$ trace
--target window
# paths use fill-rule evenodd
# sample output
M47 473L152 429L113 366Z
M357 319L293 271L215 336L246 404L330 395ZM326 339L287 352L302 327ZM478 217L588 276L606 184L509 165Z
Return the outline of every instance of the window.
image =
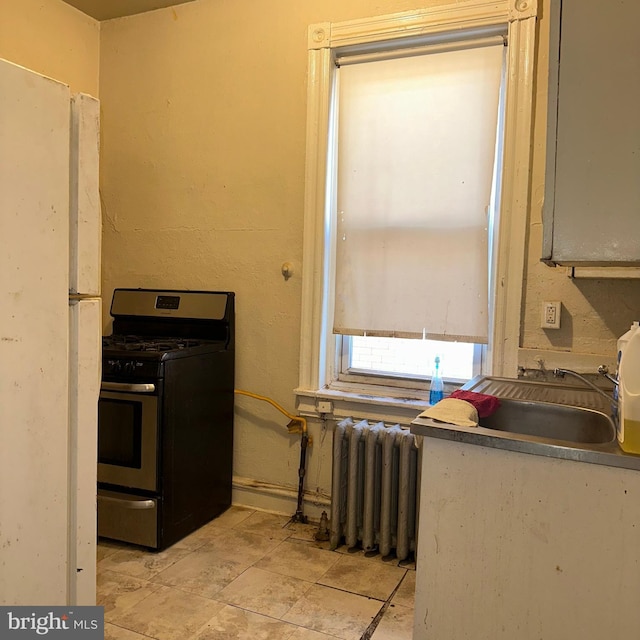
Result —
M499 374L516 367L528 192L535 2L507 0L494 3L473 0L463 3L351 22L314 25L309 30L309 74L303 294L300 385L297 391L299 409L312 411L317 399L347 392L377 396L420 397L420 393L408 392L412 376L426 392L423 379L431 373L433 340L449 340L463 366L449 377L463 379L480 366L481 343L487 343L481 365L484 371ZM421 128L420 113L402 112L394 126L416 117L408 135L397 130L383 132L373 150L365 144L360 150L350 135L366 140L379 128L371 114L377 107L361 102L382 79L407 78L416 96L415 77L425 77L425 70L410 70L426 62L428 66L438 59L449 65L456 56L465 60L454 65L462 74L456 85L467 93L474 86L481 91L456 103L474 107L465 113L440 106L435 112L440 120L446 116L458 126ZM425 351L410 364L389 361L379 369L363 360L362 346L375 338L377 348L392 336L394 340L419 337L427 339L406 341ZM502 184L492 179L496 165L496 134L500 95L504 99L503 158ZM444 309L436 300L454 287L472 293L459 296L455 313L436 313ZM456 132L469 154L446 155L454 143L438 136L441 129ZM407 256L419 254L422 245L434 259L429 266L430 280ZM464 177L480 184L460 186L460 175L440 169L465 163L477 169ZM375 174L377 158L393 155L392 171ZM378 102L383 105L401 94L382 85ZM383 373L385 389L370 389L371 373ZM428 182L429 208L414 192ZM488 259L492 233L500 238L493 260ZM465 74L482 58L478 81ZM479 112L490 114L477 129L470 126ZM394 191L398 205L390 222L390 193ZM474 199L473 220L464 218L469 198ZM420 153L435 137L438 153ZM478 156L477 131L484 137L484 151ZM377 298L384 288L391 297L382 302ZM420 90L425 100L433 99L433 91ZM445 216L441 215L443 198L449 198ZM492 209L501 211L492 228ZM397 112L400 105L416 101L395 102L391 108ZM360 296L360 292L374 290L375 296ZM489 282L500 284L489 292ZM446 94L449 82L441 83Z
M424 387L424 381L430 378L436 357L439 357L442 374L449 382L465 382L481 372L482 346L473 343L377 337L369 336L346 336L341 339L340 350L341 365L338 380L348 380L358 375L374 376L385 379L385 383L392 384L387 378L394 378L403 386L411 386ZM411 385L406 378L417 380L418 385Z
M494 216L492 187L499 164L501 95L504 61L504 34L466 40L458 33L455 41L443 46L442 42L412 50L397 49L365 56L338 56L336 63L331 131L335 131L337 151L329 160L329 167L336 166L337 210L326 214L335 219L336 247L334 333L354 337L337 341L343 354L338 379L345 380L352 374L386 375L427 378L436 353L440 353L444 378L463 381L479 371L479 365L474 368L475 344L488 342L488 299L489 247ZM389 335L423 338L412 343ZM438 345L424 339L428 335L441 341Z

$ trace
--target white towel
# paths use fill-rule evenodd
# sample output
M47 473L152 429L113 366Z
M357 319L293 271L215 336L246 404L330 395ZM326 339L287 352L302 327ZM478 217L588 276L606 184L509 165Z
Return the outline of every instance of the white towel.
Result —
M418 418L427 418L459 426L473 427L478 426L479 419L477 409L470 403L463 400L452 398L445 398L421 413Z

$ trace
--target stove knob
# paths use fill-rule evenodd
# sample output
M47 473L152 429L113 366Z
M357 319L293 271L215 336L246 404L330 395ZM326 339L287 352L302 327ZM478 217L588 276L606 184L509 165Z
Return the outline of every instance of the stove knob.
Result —
M125 372L130 374L135 373L136 363L135 361L130 361L125 363Z
M115 360L113 361L109 361L109 368L111 373L120 373L122 369L122 364L119 360Z

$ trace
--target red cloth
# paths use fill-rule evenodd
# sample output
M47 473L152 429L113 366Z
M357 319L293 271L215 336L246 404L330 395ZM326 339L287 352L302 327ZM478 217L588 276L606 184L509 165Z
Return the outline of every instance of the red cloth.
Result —
M470 391L462 390L455 390L449 397L466 401L472 404L477 409L479 418L487 417L493 414L500 406L500 401L497 397Z

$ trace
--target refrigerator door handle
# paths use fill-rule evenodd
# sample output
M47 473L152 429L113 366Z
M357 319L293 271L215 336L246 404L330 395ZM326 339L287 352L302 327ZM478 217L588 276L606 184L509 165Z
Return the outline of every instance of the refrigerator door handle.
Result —
M114 391L138 393L154 393L156 389L155 383L129 383L107 382L101 382L101 390L106 391Z
M127 500L98 494L98 501L114 503L121 507L129 509L142 510L153 509L155 506L155 501L150 499L142 500Z
M69 296L69 302L72 303L80 302L86 300L91 300L96 299L96 296L92 294L78 293L70 292L68 298Z

